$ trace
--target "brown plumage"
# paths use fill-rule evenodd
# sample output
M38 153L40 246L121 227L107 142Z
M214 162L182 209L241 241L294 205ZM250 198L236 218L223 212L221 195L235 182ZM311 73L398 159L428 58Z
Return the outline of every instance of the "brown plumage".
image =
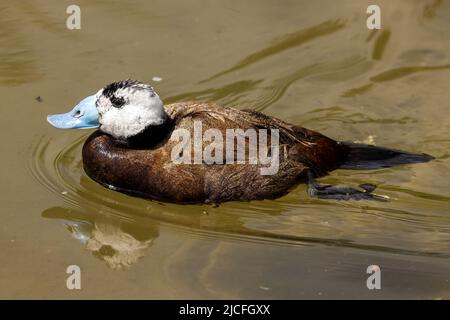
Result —
M165 109L170 119L169 124L157 135L151 134L145 139L154 140L148 145L126 145L99 131L94 132L88 139L83 148L83 157L84 169L91 178L109 188L129 194L147 198L181 203L208 202L220 203L224 201L275 198L284 194L299 183L307 181L307 171L313 172L315 176L321 176L338 167L346 160L350 148L319 133L299 127L254 111L229 108L216 105L191 102L169 104ZM280 145L279 170L275 175L260 175L260 164L174 164L171 158L171 150L177 142L169 139L174 129L184 128L193 131L193 122L200 119L204 131L210 128L217 128L225 135L226 128L255 129L278 129Z

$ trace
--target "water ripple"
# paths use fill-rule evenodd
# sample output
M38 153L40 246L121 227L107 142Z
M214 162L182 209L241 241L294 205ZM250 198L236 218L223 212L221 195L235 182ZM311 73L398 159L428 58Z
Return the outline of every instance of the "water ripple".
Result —
M276 201L227 202L216 208L205 205L193 205L187 206L160 203L127 196L101 187L86 176L82 168L81 147L87 135L81 136L65 145L67 136L57 137L39 137L33 147L29 168L36 181L76 211L85 212L85 216L107 218L138 226L161 224L179 231L202 237L218 237L232 241L261 242L292 246L319 245L332 246L415 255L449 257L446 249L428 245L427 239L421 239L423 248L412 249L411 241L418 241L407 233L413 230L424 234L439 231L439 236L448 232L450 222L448 217L423 214L414 211L394 209L388 203L375 206L371 203L363 202L347 202L325 201L308 198L302 185L288 195ZM431 197L399 188L385 187L381 192L392 192L391 196L395 199L395 193L402 193L401 197L409 196L412 202L417 197L431 201L446 202L450 199ZM387 223L399 233L390 237L385 235ZM376 236L369 242L359 235L374 232ZM406 244L402 246L397 244L400 236ZM355 184L362 181L351 181ZM75 220L79 220L80 213Z

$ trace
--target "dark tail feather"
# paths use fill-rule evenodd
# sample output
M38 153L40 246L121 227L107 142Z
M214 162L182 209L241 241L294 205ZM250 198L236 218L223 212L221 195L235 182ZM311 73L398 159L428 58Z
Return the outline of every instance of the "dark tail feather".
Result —
M349 153L346 161L340 167L341 169L364 170L377 169L390 167L398 165L427 162L435 158L426 154L418 154L410 153L398 150L379 147L363 144L347 142L342 142L345 146L349 147Z

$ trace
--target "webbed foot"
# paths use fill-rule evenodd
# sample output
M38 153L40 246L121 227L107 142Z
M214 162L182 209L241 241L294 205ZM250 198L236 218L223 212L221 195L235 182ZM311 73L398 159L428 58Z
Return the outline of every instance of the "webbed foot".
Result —
M319 184L310 172L307 177L309 178L307 191L310 196L322 199L345 200L365 200L388 201L388 197L380 195L377 195L372 193L376 188L376 186L372 184L363 184L359 185L360 189L349 187L340 187L329 185L325 185Z

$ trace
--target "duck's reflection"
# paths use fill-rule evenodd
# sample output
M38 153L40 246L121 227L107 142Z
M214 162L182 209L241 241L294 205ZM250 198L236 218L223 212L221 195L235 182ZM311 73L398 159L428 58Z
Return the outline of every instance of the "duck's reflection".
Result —
M159 235L159 225L154 223L148 224L126 221L109 217L84 213L76 210L59 207L52 207L42 212L42 217L58 220L67 227L73 238L77 239L81 243L98 258L106 263L108 267L117 270L126 270L145 256L148 249Z

